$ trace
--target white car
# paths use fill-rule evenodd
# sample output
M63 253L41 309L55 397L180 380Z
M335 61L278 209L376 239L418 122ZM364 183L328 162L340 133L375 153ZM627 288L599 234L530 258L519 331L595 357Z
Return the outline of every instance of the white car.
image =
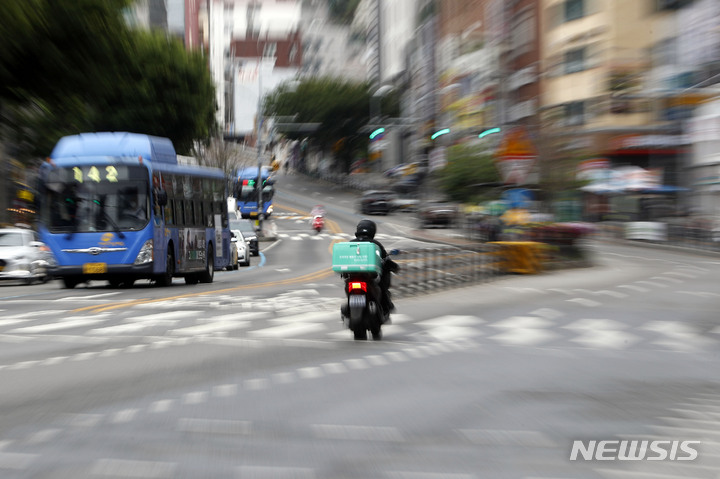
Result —
M30 284L37 280L46 283L50 278L48 269L54 264L54 257L48 247L38 240L37 233L33 230L21 228L1 228L0 233L0 279L7 280L20 280Z
M233 235L231 241L235 246L237 250L237 257L238 265L243 266L249 266L251 253L250 252L250 247L242 232L235 229L230 231Z

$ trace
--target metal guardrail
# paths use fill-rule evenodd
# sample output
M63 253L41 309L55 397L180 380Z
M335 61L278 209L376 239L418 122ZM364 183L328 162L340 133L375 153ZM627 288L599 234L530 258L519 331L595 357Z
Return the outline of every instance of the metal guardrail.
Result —
M469 285L489 282L500 276L503 271L501 267L502 259L498 257L499 249L493 245L479 245L475 247L456 247L440 245L436 247L421 248L402 250L399 255L393 258L399 265L399 272L392 275L392 282L391 291L394 297L406 297L453 288L463 287Z
M716 230L706 226L692 226L672 224L667 224L667 233L665 238L661 240L627 240L625 236L625 228L623 223L613 222L596 223L597 229L593 237L600 239L624 240L636 243L665 245L720 253L720 230Z

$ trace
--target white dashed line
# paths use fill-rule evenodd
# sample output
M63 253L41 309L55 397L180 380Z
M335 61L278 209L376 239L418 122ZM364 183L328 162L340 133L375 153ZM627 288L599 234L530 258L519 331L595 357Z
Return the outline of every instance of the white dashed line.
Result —
M335 362L337 363L327 363L322 365L322 369L329 374L339 374L344 373L348 371L347 367L344 364Z
M646 292L650 291L646 288L644 288L639 286L631 285L619 285L618 288L621 288L630 289L634 291L641 292Z
M327 425L319 424L317 425L312 425L312 429L316 436L323 439L347 440L385 441L390 442L403 442L404 438L398 429L394 427L366 426L348 425Z
M262 390L267 389L270 385L269 380L265 378L253 378L255 379L250 379L243 381L243 389L250 391Z
M96 460L92 468L91 474L101 476L148 479L155 479L170 478L174 476L177 466L175 463L151 461L141 461L107 458Z
M183 404L197 404L204 403L207 399L208 393L204 391L199 391L195 392L188 393L183 396Z
M213 396L218 397L231 397L237 395L238 391L238 387L237 384L224 384L226 385L221 385L213 387L212 392Z
M599 302L585 298L572 298L574 299L569 299L565 301L572 302L585 306L590 307L596 307L602 305Z
M115 413L110 420L113 423L126 423L132 421L136 416L139 411L138 409L125 409Z
M9 333L18 334L34 334L51 332L66 329L72 329L99 323L104 321L104 319L75 319L67 318L69 319L59 322L18 328L8 331Z
M177 430L183 432L208 434L243 435L249 435L252 430L252 425L249 421L235 420L203 419L204 418L179 418L177 426Z
M147 410L151 413L162 413L166 412L170 410L175 400L167 399L169 400L158 400L153 402Z
M350 369L356 370L367 369L369 366L365 360L364 359L360 359L354 358L356 359L350 359L344 360L344 362L348 367Z
M315 479L316 477L314 469L295 467L254 466L238 466L235 470L238 478L267 479Z

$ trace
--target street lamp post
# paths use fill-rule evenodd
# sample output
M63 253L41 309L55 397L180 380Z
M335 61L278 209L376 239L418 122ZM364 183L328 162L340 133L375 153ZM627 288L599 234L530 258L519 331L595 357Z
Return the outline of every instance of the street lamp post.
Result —
M262 90L262 57L260 57L258 61L258 83L259 87L258 98L258 108L257 113L258 117L257 124L258 124L257 139L258 146L257 153L257 178L256 185L258 197L257 196L258 232L258 236L263 237L263 231L262 227L263 223L263 201L262 168L262 136L263 120L262 101L263 97Z
M377 131L381 126L381 102L383 97L395 88L391 85L383 85L376 90L372 95L370 99L370 116L369 120L371 131ZM376 167L380 172L382 169L381 160ZM382 159L382 156L378 157Z

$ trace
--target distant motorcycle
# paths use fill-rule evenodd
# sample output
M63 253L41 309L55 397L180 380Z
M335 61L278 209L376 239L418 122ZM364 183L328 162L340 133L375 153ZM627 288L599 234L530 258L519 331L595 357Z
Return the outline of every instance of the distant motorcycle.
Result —
M324 217L318 215L313 218L312 223L312 229L314 229L316 233L320 233L324 227Z
M333 270L340 273L344 281L347 300L341 307L341 316L344 323L353 333L355 340L368 340L367 332L370 331L373 340L382 340L382 325L390 320L390 314L384 312L381 306L381 299L382 291L379 285L380 274L383 270L383 262L380 256L379 248L374 244L369 242L336 243L333 248ZM390 261L392 265L391 269L397 272L397 265L388 258L383 261ZM398 254L395 249L390 254Z

